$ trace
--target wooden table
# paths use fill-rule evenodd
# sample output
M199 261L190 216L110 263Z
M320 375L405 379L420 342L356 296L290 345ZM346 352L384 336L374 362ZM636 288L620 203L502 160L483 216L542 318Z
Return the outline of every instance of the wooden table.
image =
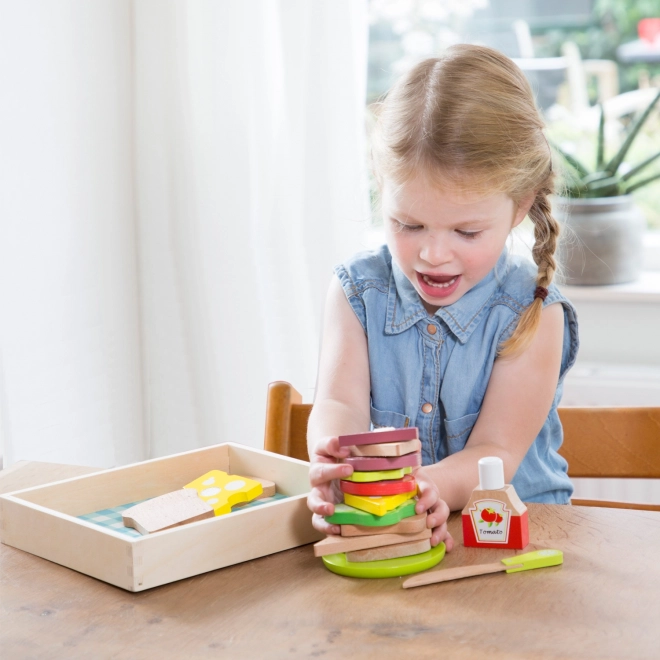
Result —
M530 504L530 532L534 547L558 548L564 552L563 566L509 575L498 573L403 591L400 579L364 580L341 577L327 571L308 545L140 593L130 593L5 545L0 546L0 656L3 660L31 658L196 658L223 657L284 658L312 657L445 658L656 658L660 656L660 513L654 512ZM0 492L81 474L91 469L32 463L0 473ZM460 542L436 569L493 561L513 553L507 551L466 549ZM460 520L455 513L449 522L453 535L460 540Z

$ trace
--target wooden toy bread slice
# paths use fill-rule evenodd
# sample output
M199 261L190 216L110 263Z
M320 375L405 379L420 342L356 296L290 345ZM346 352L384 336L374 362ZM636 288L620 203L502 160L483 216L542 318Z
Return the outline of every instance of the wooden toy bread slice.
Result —
M346 553L347 560L355 563L399 558L423 553L429 551L431 547L430 539L424 539L415 541L360 550Z
M427 512L421 514L417 514L404 519L397 523L390 525L376 527L372 526L345 524L341 524L341 536L347 537L366 536L389 533L400 534L414 534L419 532L426 528L427 524Z
M418 438L406 441L377 444L354 446L350 449L353 456L373 457L394 457L421 451L421 442Z
M178 526L187 523L214 517L215 513L212 507L201 499L194 490L181 489L146 501L129 508L122 513L122 519L125 526L134 528L144 535Z
M414 427L397 429L391 428L384 428L373 431L349 435L339 436L339 447L358 445L375 444L406 441L418 438L418 429Z
M316 557L344 552L349 552L371 548L375 548L383 546L392 545L429 539L432 533L432 529L425 529L415 534L382 534L370 536L346 537L332 535L314 544L314 553Z

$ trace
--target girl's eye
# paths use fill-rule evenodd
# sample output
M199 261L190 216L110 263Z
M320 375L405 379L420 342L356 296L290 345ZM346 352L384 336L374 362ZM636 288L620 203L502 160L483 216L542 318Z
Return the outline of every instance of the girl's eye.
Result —
M397 230L410 232L411 231L418 231L424 227L421 225L413 225L405 224L397 220L393 220L394 223Z
M466 231L457 230L457 233L465 238L470 239L475 239L481 233L480 231L476 231L472 232Z

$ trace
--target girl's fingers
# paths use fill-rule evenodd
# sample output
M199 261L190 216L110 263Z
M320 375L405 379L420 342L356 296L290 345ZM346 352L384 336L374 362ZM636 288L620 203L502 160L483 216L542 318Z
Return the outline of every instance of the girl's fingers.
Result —
M319 458L330 457L338 459L344 459L350 455L350 447L340 447L338 437L334 436L335 437L324 437L318 442L314 450L314 454Z
M436 488L426 488L424 484L420 484L418 501L415 510L417 514L432 510L438 501L438 493Z
M434 529L431 538L431 545L434 547L438 545L441 541L444 541L446 546L447 551L451 551L453 547L453 539L447 528L447 524L443 523L442 525Z
M315 513L312 518L313 527L319 531L326 534L335 535L340 535L340 527L337 525L333 525L326 522L323 517Z
M318 463L312 463L310 470L310 483L312 487L320 486L329 482L335 479L345 478L349 476L353 473L353 467L347 464L335 463Z
M315 488L310 491L307 500L308 508L314 513L323 516L331 516L334 512L334 504L330 500L329 494L320 489Z
M446 522L450 513L449 507L444 500L438 499L429 511L427 519L427 526L430 528L434 528Z

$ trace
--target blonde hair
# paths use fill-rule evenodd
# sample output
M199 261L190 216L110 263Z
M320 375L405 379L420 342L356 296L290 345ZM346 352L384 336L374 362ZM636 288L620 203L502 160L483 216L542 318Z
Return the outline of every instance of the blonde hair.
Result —
M535 242L531 253L538 268L536 286L549 287L557 268L554 256L560 227L553 217L548 197L554 192L555 179L550 148L543 132L544 124L538 113L530 86L522 72L509 58L490 48L465 44L450 47L441 57L423 60L400 79L376 108L377 116L372 135L372 157L375 176L380 188L385 177L398 184L406 183L422 172L433 181L461 192L507 193L517 205L534 193L535 197L528 215L534 225ZM535 298L522 314L512 336L500 347L499 356L518 356L530 343L539 325L543 303L540 298Z

